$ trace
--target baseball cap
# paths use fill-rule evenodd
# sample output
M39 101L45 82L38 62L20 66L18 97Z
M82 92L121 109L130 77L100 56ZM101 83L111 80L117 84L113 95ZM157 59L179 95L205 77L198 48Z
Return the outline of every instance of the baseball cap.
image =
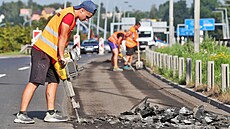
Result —
M79 5L75 6L73 6L75 10L82 8L83 8L89 12L94 14L95 13L97 9L95 4L90 0L87 0L83 2Z

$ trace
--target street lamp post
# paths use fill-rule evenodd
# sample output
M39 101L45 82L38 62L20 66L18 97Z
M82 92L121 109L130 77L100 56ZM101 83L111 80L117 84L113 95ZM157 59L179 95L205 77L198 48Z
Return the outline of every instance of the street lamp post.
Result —
M194 11L194 50L195 52L199 52L200 40L200 0L195 0Z
M170 1L169 8L169 34L170 38L169 39L169 45L171 46L174 42L174 34L173 19L173 0L168 0Z
M229 24L228 19L227 8L215 8L219 10L224 10L225 12L225 16L226 24L226 28L227 38L229 39L230 38L229 29Z
M221 13L222 21L221 19L222 24L223 38L224 39L226 39L227 35L226 32L227 28L226 30L226 24L224 20L224 15L223 11L212 11L215 13Z
M64 8L66 8L66 0L64 0Z
M105 13L106 15L105 16L104 29L104 41L106 39L107 25L107 19L108 5L108 0L106 0L106 8Z
M97 21L97 36L99 36L99 30L100 16L100 12L101 4L101 0L99 0L99 5L98 10L97 14L98 12Z
M80 22L81 21L77 20L77 33L79 36L80 26ZM82 0L79 0L79 6L81 2L81 1Z

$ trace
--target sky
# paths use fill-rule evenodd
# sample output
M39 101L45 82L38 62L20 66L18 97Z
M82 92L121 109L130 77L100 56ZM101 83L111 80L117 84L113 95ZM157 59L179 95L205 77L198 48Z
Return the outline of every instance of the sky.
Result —
M160 4L162 4L170 0L107 0L109 4L108 5L109 11L112 11L114 3L115 4L116 4L119 9L120 7L120 10L125 10L125 11L129 10L130 11L134 9L137 10L146 11L150 11L151 7L151 6L155 4L157 8ZM35 2L42 5L45 5L53 3L64 3L65 0L33 0ZM74 5L78 5L79 1L84 1L82 0L66 0L66 1L70 2ZM0 5L1 5L3 1L5 2L18 1L18 0L0 0ZM105 4L106 0L92 0L93 1L97 4L101 1ZM193 1L194 0L186 0L187 5L189 5L190 6ZM20 1L26 2L29 0L22 0ZM179 0L174 0L174 2L178 1Z

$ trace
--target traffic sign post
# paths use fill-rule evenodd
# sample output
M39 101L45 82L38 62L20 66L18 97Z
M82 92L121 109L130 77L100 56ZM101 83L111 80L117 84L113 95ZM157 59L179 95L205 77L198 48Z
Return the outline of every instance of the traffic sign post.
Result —
M104 40L105 39L101 38L99 40L99 54L102 55L104 54Z

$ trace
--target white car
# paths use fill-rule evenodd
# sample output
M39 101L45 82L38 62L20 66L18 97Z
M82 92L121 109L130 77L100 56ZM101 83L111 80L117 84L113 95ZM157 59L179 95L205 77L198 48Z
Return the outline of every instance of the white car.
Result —
M105 40L104 43L104 47L105 53L111 53L111 49L108 43L108 40Z

